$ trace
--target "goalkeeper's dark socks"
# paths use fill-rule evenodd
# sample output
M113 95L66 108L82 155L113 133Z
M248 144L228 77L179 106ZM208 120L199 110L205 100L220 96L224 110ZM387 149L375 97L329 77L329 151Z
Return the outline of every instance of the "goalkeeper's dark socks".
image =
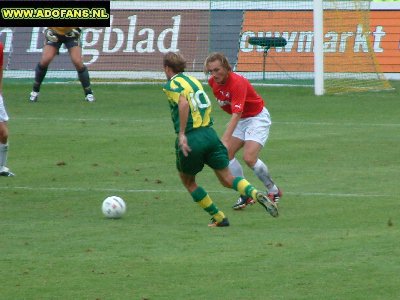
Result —
M89 94L93 94L92 93L89 74L88 70L86 66L84 66L84 68L80 70L77 71L79 80L80 81L85 93L85 95Z
M86 97L88 94L93 94L91 87L86 87L88 88L84 88L84 93Z
M46 75L48 69L47 67L43 67L38 63L35 69L35 80L33 86L33 91L35 92L39 92L40 90L41 83L42 83Z

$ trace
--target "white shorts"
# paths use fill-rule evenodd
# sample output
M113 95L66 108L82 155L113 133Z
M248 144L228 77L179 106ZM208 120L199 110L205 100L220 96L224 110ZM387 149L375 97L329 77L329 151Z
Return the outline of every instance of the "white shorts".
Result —
M255 141L264 146L268 138L271 121L270 115L268 110L264 107L262 111L257 115L253 117L245 118L241 119L238 123L232 135L233 136L244 141L250 140Z
M4 104L2 95L0 93L0 122L7 122L9 119L8 115L6 111L5 106Z

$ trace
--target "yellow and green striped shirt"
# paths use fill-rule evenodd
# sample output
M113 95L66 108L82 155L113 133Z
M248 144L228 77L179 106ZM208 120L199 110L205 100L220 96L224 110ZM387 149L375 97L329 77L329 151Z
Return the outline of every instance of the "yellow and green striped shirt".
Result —
M192 76L186 75L180 72L173 77L165 84L163 89L168 99L171 111L171 115L174 126L175 132L179 133L180 126L178 104L180 95L183 95L188 102L190 107L189 116L185 132L187 132L200 127L207 127L212 125L213 121L210 114L212 109L210 100L208 96L205 92L201 83L197 79Z

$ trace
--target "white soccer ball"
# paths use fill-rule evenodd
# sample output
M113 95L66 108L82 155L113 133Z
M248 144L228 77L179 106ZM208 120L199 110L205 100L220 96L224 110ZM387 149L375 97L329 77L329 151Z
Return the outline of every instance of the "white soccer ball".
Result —
M125 202L121 197L117 196L110 196L105 199L102 204L102 211L105 217L114 219L121 218L122 216L126 211L126 206Z

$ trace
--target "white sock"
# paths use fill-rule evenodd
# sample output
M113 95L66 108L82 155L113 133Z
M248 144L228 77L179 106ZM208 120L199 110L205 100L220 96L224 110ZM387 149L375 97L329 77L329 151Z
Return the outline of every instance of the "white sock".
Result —
M0 169L6 166L7 159L8 145L9 144L4 144L0 143Z
M233 158L229 163L229 168L233 176L238 177L244 177L243 169L241 165L237 159L235 158Z
M254 173L263 183L270 193L271 192L277 192L278 189L272 180L269 173L268 167L259 159L258 159L254 166L252 168L254 172Z

